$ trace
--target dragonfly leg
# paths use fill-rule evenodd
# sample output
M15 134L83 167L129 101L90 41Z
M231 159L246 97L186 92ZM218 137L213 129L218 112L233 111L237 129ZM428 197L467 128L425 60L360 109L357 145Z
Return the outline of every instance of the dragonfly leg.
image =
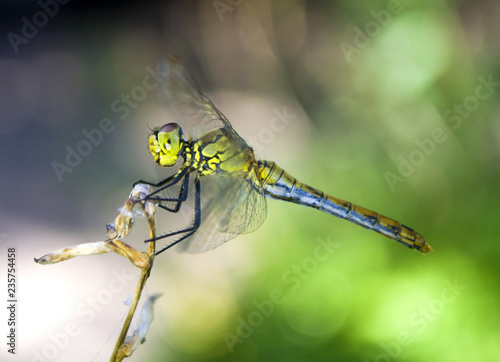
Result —
M157 183L150 182L148 181L140 180L136 182L132 185L134 187L139 184L145 184L150 186L157 187L164 185L164 184L169 182L175 178L176 178L177 174L175 174Z
M194 219L193 226L189 227L185 229L170 233L157 237L153 239L149 239L144 242L156 241L161 239L180 234L184 234L178 239L172 243L166 246L154 255L158 255L164 251L170 248L189 237L195 233L199 227L201 223L201 204L200 200L201 188L199 178L195 178L195 215Z
M158 193L156 190L153 194L148 195L146 198L157 201L162 202L174 202L176 203L175 207L171 208L167 206L160 204L158 206L165 210L173 213L177 213L180 209L182 203L187 199L189 180L189 172L184 177L179 195L177 198L165 198L155 197L151 196ZM164 188L160 189L163 190Z
M162 187L162 188L155 191L155 193L169 187L170 186L177 183L184 175L188 171L188 167L184 167L184 164L179 171L175 174L157 183L153 183L148 181L140 180L134 183L133 186L134 187L139 184L144 184L149 185L155 187Z
M181 203L186 200L188 187L189 175L187 167L183 167L175 174L163 180L158 183L152 183L145 181L141 180L134 183L134 187L139 184L146 184L155 187L160 187L145 197L145 200L154 200L160 202L176 202L175 207L171 208L160 204L159 206L167 211L177 213L180 209ZM166 189L180 182L184 177L184 180L180 192L179 197L175 198L162 198L154 195L157 195Z

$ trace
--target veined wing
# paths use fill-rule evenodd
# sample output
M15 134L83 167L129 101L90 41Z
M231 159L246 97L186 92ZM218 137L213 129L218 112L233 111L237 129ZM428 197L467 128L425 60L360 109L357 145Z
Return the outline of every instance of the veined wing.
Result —
M261 188L256 185L252 179L253 172L245 177L237 177L229 175L219 175L200 177L202 198L201 215L201 223L199 229L188 239L180 243L181 251L189 253L200 253L213 249L243 233L248 233L257 229L265 220L267 213L266 199Z
M167 59L161 60L158 65L157 69L160 80L160 93L170 112L172 112L176 122L179 123L185 133L187 133L187 138L192 137L195 141L208 132L226 127L234 132L229 121L226 118L214 105L207 97L202 94L198 85L190 73L185 67L180 60L172 56Z

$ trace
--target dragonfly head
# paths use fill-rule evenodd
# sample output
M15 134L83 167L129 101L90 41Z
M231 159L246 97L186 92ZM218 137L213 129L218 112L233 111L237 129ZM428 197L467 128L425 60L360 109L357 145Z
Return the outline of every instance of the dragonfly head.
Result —
M169 123L159 128L155 128L149 138L148 143L150 151L158 165L164 167L174 166L177 162L178 155L183 145L183 139L181 127L176 123Z

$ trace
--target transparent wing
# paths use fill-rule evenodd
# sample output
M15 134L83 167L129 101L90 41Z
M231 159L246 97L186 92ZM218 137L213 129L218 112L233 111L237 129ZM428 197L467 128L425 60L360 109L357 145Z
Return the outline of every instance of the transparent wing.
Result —
M256 185L250 176L242 178L225 175L200 177L202 198L201 217L201 223L199 228L191 237L180 243L179 250L189 253L200 253L213 249L243 233L248 233L254 231L264 222L267 212L266 201L262 189Z
M175 199L179 198L181 190L181 186L182 182L180 182L176 184L161 191L156 193L156 197L162 198L165 199ZM172 209L176 206L177 202L173 201L163 201L159 202L159 204L165 207Z
M200 178L202 198L201 211L201 223L199 229L189 238L180 243L180 250L191 253L199 253L215 248L240 234L255 231L263 222L267 214L266 203L260 183L253 171L247 174L240 173L236 176L222 173L214 176L204 176ZM188 137L197 140L212 131L221 130L227 135L228 131L237 137L231 137L234 147L238 148L240 153L250 151L245 142L239 137L223 114L217 109L209 99L202 94L197 84L189 72L177 58L171 57L160 62L157 69L161 95L169 111Z
M196 140L205 134L216 129L227 128L232 130L231 124L225 117L213 104L208 98L201 93L198 85L190 73L185 67L180 60L174 57L169 57L168 59L160 61L157 68L157 73L159 78L160 94L167 107L177 122L188 136Z

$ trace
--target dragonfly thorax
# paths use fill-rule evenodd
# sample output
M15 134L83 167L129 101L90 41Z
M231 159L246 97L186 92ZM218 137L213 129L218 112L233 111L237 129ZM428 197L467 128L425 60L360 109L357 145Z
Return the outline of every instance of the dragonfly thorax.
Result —
M177 163L177 159L181 150L182 150L184 143L183 135L181 127L176 123L169 123L159 128L155 128L149 137L148 144L150 151L153 156L156 163L162 167L168 167L173 166Z

